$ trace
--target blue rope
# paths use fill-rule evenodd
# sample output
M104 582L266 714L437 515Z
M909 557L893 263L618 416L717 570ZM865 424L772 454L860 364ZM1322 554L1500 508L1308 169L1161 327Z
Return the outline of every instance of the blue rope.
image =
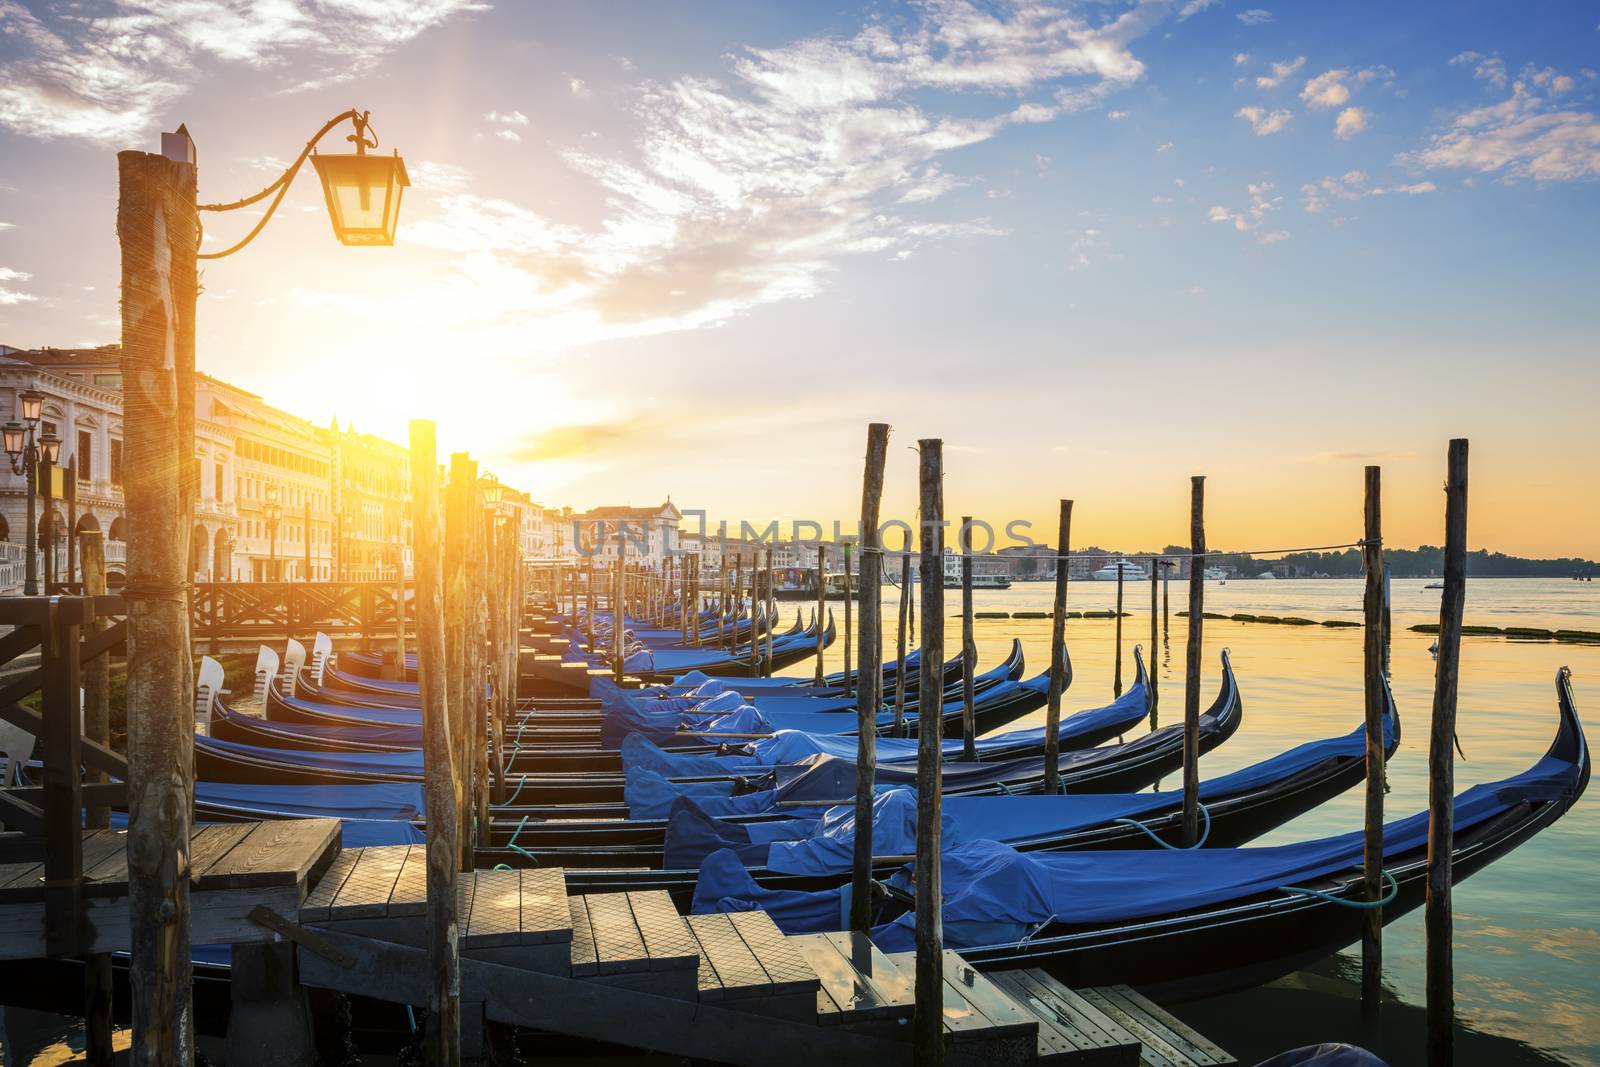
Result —
M536 866L540 866L538 859L535 855L526 849L516 844L516 841L531 816L525 815L520 821L516 829L507 843L507 848L529 860Z
M1324 891L1298 886L1279 886L1279 890L1313 897L1338 905L1363 910L1375 910L1391 902L1397 897L1399 889L1397 880L1386 869L1381 872L1383 880L1390 885L1389 892L1378 901L1360 901L1350 900Z
M416 1019L414 1009L412 1005L406 1004L405 1009L408 1022L411 1032L415 1033L417 1029Z
M516 788L510 798L505 802L505 806L510 806L514 805L527 780L528 774L518 776Z
M1159 837L1143 823L1130 818L1117 818L1112 822L1137 827L1159 845L1170 850L1187 850L1184 846L1173 845ZM1202 847L1208 839L1211 826L1211 822L1208 809L1204 804L1197 802L1197 806L1204 820L1204 825L1201 835L1194 845L1186 847L1196 849Z

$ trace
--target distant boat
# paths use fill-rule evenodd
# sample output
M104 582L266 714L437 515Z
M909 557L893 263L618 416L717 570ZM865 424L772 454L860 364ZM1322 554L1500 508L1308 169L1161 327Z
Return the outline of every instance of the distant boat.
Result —
M1444 587L1442 582L1436 581L1427 584L1423 586L1423 590L1442 590Z
M1268 571L1264 571L1257 575L1257 579L1276 579L1277 575L1269 570Z
M1011 587L1011 580L1004 575L985 574L973 574L972 584L974 589L1006 589ZM944 578L944 588L949 589L958 589L962 587L962 582L959 574L953 577L947 573Z
M1204 569L1204 578L1207 580L1216 580L1225 583L1228 576L1227 571L1218 566L1211 566Z
M1106 565L1092 572L1090 577L1096 580L1104 580L1115 581L1120 574L1124 581L1140 581L1149 577L1149 572L1138 563L1123 559Z

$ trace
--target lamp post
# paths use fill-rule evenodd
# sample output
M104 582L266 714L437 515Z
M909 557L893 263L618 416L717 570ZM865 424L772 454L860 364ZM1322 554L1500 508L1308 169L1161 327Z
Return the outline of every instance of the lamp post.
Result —
M12 420L3 429L4 448L10 458L13 471L26 477L27 508L26 523L25 596L38 595L37 525L36 500L41 459L52 468L58 461L61 441L54 433L38 434L44 394L32 388L17 393L20 421Z
M276 551L276 537L279 523L281 519L281 506L279 502L277 485L269 485L266 490L267 496L265 507L266 519L269 535L269 557L268 580L273 581L279 580Z

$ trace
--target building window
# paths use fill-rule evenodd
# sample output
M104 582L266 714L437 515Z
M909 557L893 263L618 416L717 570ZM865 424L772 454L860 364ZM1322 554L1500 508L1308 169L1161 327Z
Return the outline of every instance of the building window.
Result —
M224 499L225 475L225 470L223 464L219 462L215 465L214 474L214 488L216 500L220 502Z
M118 390L122 389L122 383L123 379L121 373L96 373L93 378L95 385Z
M113 485L120 487L123 483L123 442L119 439L112 438L110 442L110 477Z
M81 481L92 481L92 434L86 430L79 430L77 434L77 478Z

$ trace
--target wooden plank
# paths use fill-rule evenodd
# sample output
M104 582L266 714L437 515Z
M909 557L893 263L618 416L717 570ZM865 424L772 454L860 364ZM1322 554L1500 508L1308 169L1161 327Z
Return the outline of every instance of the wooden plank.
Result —
M650 960L650 970L674 970L698 966L700 948L666 890L627 893L627 899Z
M771 983L764 969L734 927L726 914L690 915L688 922L698 944L703 963L708 963L716 974L717 984L703 983L701 993L702 999L711 1000L770 996Z
M314 867L338 846L340 830L339 820L330 819L295 819L257 823L252 833L236 845L206 872L199 888L214 890L267 885L304 884Z
M462 927L465 931L464 947L487 947L520 944L521 886L520 872L516 870L480 870L462 879L473 882L474 897L469 921Z
M1038 1050L1041 1060L1065 1057L1080 1051L1085 1047L1092 1047L1083 1036L1068 1020L1045 1006L1034 994L1031 986L1018 978L1021 972L1010 971L997 973L991 976L994 983L1033 1015L1039 1024Z
M572 932L571 953L571 974L576 977L598 974L598 960L586 896L574 896L568 898Z
M425 915L427 902L426 849L410 846L390 894L387 913L390 917Z
M362 850L346 850L340 853L310 892L300 910L301 923L326 921L329 916L329 908L348 876L354 868Z
M957 1041L965 1037L977 1036L991 1027L991 1020L966 998L955 983L953 975L947 970L945 975L943 1009L945 1030L948 1038ZM889 954L890 960L903 970L914 971L915 963L915 951Z
M644 943L625 896L621 894L594 894L587 897L597 956L598 972L603 974L649 970L649 962Z
M1139 1005L1120 994L1116 986L1080 990L1079 995L1104 1012L1136 1037L1144 1047L1144 1059L1155 1065L1170 1064L1174 1067L1208 1067L1221 1063L1231 1064L1237 1062L1209 1042L1204 1042L1209 1048L1196 1045L1166 1026L1163 1017L1167 1014L1146 1000Z
M826 933L792 936L791 941L819 978L818 1005L818 1021L827 1025L876 1019L906 1017L913 1006L909 1001L894 1003L885 999L873 982L859 972L852 961Z
M1196 1057L1209 1056L1211 1063L1218 1065L1229 1065L1237 1063L1237 1059L1218 1045L1128 985L1106 986L1106 991L1114 995L1132 1011L1136 1011L1151 1019L1159 1021L1163 1029L1172 1035L1174 1039L1194 1047L1194 1051L1189 1054Z
M768 975L775 996L818 989L819 978L786 936L781 932L768 914L762 911L729 913L729 917L734 927Z
M386 916L393 887L411 846L385 846L362 849L358 860L329 906L328 919L334 921L363 918L380 918Z
M1015 1001L1011 995L965 961L954 950L944 950L944 1014L947 1033L954 1041L969 1038L1002 1038L1031 1032L1041 1027L1038 1018ZM889 954L888 959L908 975L914 973L916 955L913 951Z
M197 827L192 834L189 859L191 880L198 881L208 870L251 832L253 823L223 823Z
M1136 1037L1092 1005L1041 970L1030 969L997 973L994 980L1014 995L1038 1017L1045 1022L1055 1021L1058 1029L1067 1034L1080 1049L1101 1049L1114 1056L1117 1049L1131 1051L1136 1062L1141 1044Z
M573 914L568 902L564 871L558 868L521 869L520 943L526 945L569 942L574 938Z
M890 962L887 956L865 934L851 931L825 934L836 946L840 952L872 986L882 1000L889 1005L903 1005L909 1009L914 1003L914 972L905 972Z

